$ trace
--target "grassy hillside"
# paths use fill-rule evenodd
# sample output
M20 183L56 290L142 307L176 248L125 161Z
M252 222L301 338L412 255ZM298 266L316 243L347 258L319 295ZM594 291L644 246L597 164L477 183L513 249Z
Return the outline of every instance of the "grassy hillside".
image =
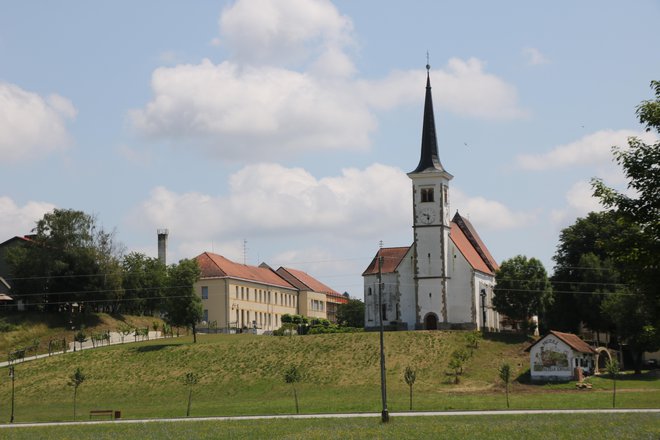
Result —
M380 406L378 333L357 333L291 337L276 337L245 335L202 335L194 345L188 337L101 348L34 361L16 366L16 421L71 419L73 390L67 386L67 377L79 366L88 378L79 390L79 413L86 417L90 409L117 409L128 418L185 416L187 390L181 377L188 371L197 372L201 378L194 389L192 414L196 416L280 413L295 412L291 387L282 380L284 370L291 365L298 365L305 376L297 388L302 412L378 411ZM461 332L391 332L385 335L389 409L393 411L408 410L408 388L403 379L403 371L408 364L418 372L414 390L414 409L421 410L503 408L505 403L501 385L497 379L497 368L504 361L509 362L517 373L527 369L528 357L523 351L526 341L505 336L483 340L468 362L460 384L456 385L447 373L450 353L455 349L465 346L465 334ZM511 403L515 408L572 407L611 407L610 381L606 379L594 380L594 391L576 392L570 385L538 386L515 384ZM621 406L660 406L659 380L650 377L646 380L618 386L624 389L616 399ZM0 421L7 420L10 383L7 374L0 374ZM626 393L625 388L637 388Z
M35 340L39 341L38 353L48 353L48 340L65 338L70 342L73 337L72 324L66 315L37 313L14 313L0 315L0 355L4 361L8 352L33 344ZM76 329L85 328L87 333L100 332L105 330L116 331L123 325L129 325L133 327L150 327L154 321L161 322L158 318L139 316L112 316L105 314L92 314L78 316L74 323Z

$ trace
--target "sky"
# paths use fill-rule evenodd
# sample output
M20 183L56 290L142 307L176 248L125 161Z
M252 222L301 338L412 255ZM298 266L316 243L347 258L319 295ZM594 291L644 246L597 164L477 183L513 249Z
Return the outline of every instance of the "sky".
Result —
M660 1L559 0L554 2L500 1L253 0L184 2L168 0L93 2L80 0L15 2L0 0L0 241L29 233L43 214L55 208L80 210L90 214L129 251L157 256L157 229L169 228L168 263L210 251L242 263L291 267L304 270L336 290L362 298L362 273L380 246L409 246L412 242L411 180L406 176L419 162L427 57L430 69L440 159L454 178L450 183L450 209L470 219L498 263L520 254L540 259L550 274L560 231L601 206L591 195L590 181L594 176L623 191L627 180L612 159L611 146L625 146L629 135L652 140L635 118L635 106L652 96L649 81L660 79Z

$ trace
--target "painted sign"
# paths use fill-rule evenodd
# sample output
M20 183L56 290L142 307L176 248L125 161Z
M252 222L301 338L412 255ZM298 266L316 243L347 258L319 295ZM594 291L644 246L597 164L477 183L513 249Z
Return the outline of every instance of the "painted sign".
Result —
M540 343L540 349L535 354L532 364L533 371L538 372L544 372L571 371L569 363L569 352L560 348L559 341L553 338L547 338Z

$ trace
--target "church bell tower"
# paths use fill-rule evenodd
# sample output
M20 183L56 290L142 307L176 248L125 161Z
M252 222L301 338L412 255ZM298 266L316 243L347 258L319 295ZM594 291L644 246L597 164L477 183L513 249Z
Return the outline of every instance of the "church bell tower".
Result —
M413 193L414 267L415 298L417 306L417 318L416 327L430 329L441 328L448 322L447 313L447 263L450 222L448 191L449 183L453 176L445 170L439 160L430 81L430 67L427 63L427 77L420 159L417 168L408 174L412 181Z

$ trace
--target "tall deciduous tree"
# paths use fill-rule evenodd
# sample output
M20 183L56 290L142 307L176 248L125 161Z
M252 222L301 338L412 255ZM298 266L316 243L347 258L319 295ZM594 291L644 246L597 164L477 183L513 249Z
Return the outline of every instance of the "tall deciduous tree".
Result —
M11 249L7 257L15 280L16 297L32 307L54 311L63 309L65 305L77 302L86 304L94 308L111 311L112 306L122 296L121 283L121 273L118 260L122 247L114 242L114 232L107 232L98 226L94 217L81 211L62 209L57 209L47 213L37 223L26 245Z
M627 148L613 147L615 161L621 166L628 181L629 194L623 193L609 187L600 179L592 179L594 194L608 208L620 215L622 219L638 228L640 233L632 240L618 240L613 256L621 266L626 284L625 293L612 298L605 306L615 322L617 334L629 345L635 358L635 372L641 371L641 352L646 351L653 351L660 348L660 290L658 284L660 277L660 139L652 144L647 144L637 137L630 137ZM652 81L651 86L655 94L655 99L643 101L637 108L636 113L646 130L660 135L660 81Z
M545 317L550 328L563 331L577 332L582 321L594 331L610 331L613 325L611 319L601 311L601 303L606 296L620 288L620 279L619 270L612 257L614 241L622 238L628 240L637 233L636 229L625 226L617 214L609 212L591 212L584 218L578 218L575 223L561 231L557 250L553 258L556 263L551 281L553 286L554 302Z
M496 286L494 292L493 305L498 312L514 320L526 322L534 315L538 315L551 300L551 288L544 265L536 258L529 258L519 255L503 262L496 274Z
M197 323L201 321L203 314L201 299L194 292L194 283L200 278L201 272L196 260L183 259L177 264L168 267L167 296L165 303L166 311L165 319L171 326L183 326L192 328L193 337L193 341L196 342L196 329Z
M167 281L167 267L159 260L136 252L132 252L124 257L122 261L124 298L126 300L122 306L122 311L137 314L146 314L150 315L162 309L163 291Z

